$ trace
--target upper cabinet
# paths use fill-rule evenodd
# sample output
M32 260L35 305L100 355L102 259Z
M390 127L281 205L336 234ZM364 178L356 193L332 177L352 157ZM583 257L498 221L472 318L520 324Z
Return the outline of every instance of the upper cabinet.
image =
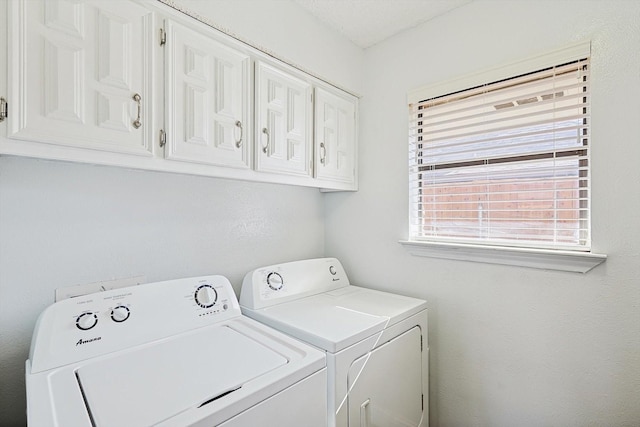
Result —
M34 1L18 0L8 2L10 23L9 72L10 104L9 137L52 144L151 156L151 138L150 107L153 102L152 95L150 44L153 33L153 13L135 2L119 2L59 0Z
M316 177L322 179L345 184L349 186L355 186L357 173L356 168L356 111L357 99L347 94L338 94L316 86L315 93L315 148L316 152L315 159Z
M250 60L249 56L220 43L210 37L171 20L165 20L165 103L166 146L165 154L168 159L240 168L250 168L250 86Z
M254 47L227 35L160 2L148 0L13 0L0 3L0 18L7 17L6 34L8 52L0 45L0 69L6 64L8 93L0 93L0 153L162 171L314 187L329 190L357 190L357 98Z
M311 176L311 113L312 109L311 98L311 85L306 82L261 61L257 61L255 67L256 127L256 170L307 176Z

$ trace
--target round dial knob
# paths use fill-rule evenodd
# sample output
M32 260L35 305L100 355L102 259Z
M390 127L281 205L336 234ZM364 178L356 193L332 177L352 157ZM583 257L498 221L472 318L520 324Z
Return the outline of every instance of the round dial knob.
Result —
M282 276L278 273L274 272L271 272L267 277L267 283L269 287L273 290L278 290L282 288L283 284L283 280Z
M84 330L88 330L92 328L97 324L98 320L97 314L90 312L86 312L76 317L76 325L79 329Z
M214 306L217 300L217 293L215 289L210 285L205 284L198 287L195 293L195 301L200 307L207 308Z
M130 311L128 307L121 305L112 309L111 313L111 317L113 321L118 322L118 323L123 322L128 319L130 315Z

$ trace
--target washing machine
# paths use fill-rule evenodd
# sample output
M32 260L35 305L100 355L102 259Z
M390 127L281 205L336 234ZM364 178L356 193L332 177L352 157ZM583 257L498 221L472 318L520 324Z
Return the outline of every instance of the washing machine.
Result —
M29 427L138 427L151 426L174 427L196 426L203 427L306 426L327 427L326 389L327 385L326 362L324 353L242 315L236 297L228 280L222 276L215 275L153 283L96 293L57 302L43 311L36 324L29 357L26 363L27 414Z
M428 377L427 301L351 285L343 266L336 258L322 258L285 263L256 269L245 276L240 296L240 306L244 314L324 351L327 356L328 382L328 426L333 427L424 427L428 425Z

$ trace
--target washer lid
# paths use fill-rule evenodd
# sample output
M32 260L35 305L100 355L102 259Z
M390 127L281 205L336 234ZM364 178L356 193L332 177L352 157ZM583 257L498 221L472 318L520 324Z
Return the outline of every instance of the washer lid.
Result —
M95 427L126 426L147 426L154 425L190 408L199 407L235 391L251 380L288 363L287 359L272 350L227 326L219 326L211 328L202 328L190 334L149 346L111 358L86 365L77 370L76 376Z
M278 305L256 310L243 309L246 315L332 353L340 351L414 314L426 309L426 301L384 292L352 286L342 288Z

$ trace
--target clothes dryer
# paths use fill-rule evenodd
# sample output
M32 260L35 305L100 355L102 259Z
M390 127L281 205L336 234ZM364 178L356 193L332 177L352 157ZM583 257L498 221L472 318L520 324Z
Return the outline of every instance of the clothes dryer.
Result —
M326 365L324 353L242 315L236 297L228 280L221 276L207 276L154 283L107 291L61 301L50 306L41 314L36 325L26 371L28 425L32 427L98 427L131 426L192 427L305 426L326 427Z
M240 298L241 311L246 315L325 351L327 356L328 380L328 419L330 427L426 427L428 423L428 364L427 301L351 285L342 264L335 257L292 262L259 268L248 273L244 278Z

